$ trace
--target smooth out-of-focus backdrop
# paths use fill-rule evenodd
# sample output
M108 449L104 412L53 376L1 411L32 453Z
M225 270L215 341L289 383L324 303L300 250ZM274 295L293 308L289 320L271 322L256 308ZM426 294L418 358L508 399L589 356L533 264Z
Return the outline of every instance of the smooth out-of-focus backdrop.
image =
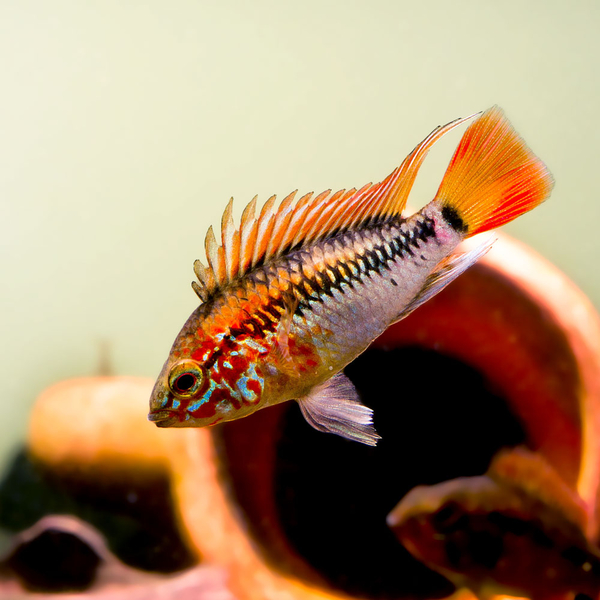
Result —
M600 4L596 1L442 1L214 1L21 0L0 3L0 384L0 464L24 435L28 410L41 389L61 379L97 373L107 356L114 373L156 376L180 327L198 302L190 287L193 260L203 257L203 238L209 224L217 224L230 195L236 197L236 216L256 193L263 201L271 194L356 186L385 177L434 126L499 103L531 147L546 161L557 181L551 200L506 229L563 268L600 307L598 151L600 147ZM412 206L422 205L432 196L461 133L453 132L431 153L412 196Z

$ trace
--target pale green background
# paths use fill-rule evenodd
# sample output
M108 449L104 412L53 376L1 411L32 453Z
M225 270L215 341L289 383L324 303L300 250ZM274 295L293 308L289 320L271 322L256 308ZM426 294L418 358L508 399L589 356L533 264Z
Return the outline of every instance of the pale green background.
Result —
M190 286L193 259L203 256L203 237L209 223L216 223L231 194L237 199L237 215L251 196L346 187L381 179L436 125L498 103L552 171L558 184L550 202L507 228L563 268L600 306L598 208L600 5L599 1L545 1L317 2L58 0L2 0L0 7L0 76L1 380L0 457L23 436L28 412L38 392L58 380L97 372L101 343L108 342L115 373L156 376L178 329L197 304ZM430 157L413 197L416 205L431 197L460 133L452 133Z

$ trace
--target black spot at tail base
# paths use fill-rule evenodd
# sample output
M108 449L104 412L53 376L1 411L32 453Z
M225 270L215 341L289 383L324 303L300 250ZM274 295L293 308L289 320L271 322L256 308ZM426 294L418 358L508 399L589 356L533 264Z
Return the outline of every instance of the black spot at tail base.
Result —
M448 205L444 205L441 212L443 217L451 227L461 234L466 234L468 230L468 226L460 216L454 207Z

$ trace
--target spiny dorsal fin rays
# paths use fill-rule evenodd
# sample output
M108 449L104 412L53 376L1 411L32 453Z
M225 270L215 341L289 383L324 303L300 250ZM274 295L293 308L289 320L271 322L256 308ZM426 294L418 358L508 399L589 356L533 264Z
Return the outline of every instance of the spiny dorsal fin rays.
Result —
M232 214L233 202L233 198L231 198L224 212L221 225L222 241L222 246L224 250L225 264L225 275L229 283L238 275L239 270L240 248L240 231L235 228Z
M445 126L436 128L429 136L414 149L398 168L393 171L388 177L378 184L367 184L353 194L344 196L340 201L334 213L330 215L326 210L322 210L320 218L314 225L307 237L310 241L314 241L313 234L320 230L325 232L338 230L342 227L351 228L369 219L385 218L395 214L400 214L404 208L413 185L418 171L431 146L442 136L466 119L459 119Z
M275 207L274 207L276 196L272 195L266 202L262 209L258 220L257 237L251 263L251 267L257 264L265 255L266 251L266 247L270 238L275 218Z
M357 191L353 188L347 191L340 190L328 198L321 204L313 206L310 216L306 216L309 223L309 227L304 237L301 241L305 243L315 242L325 237L330 233L336 230L331 224L337 217L347 213L349 209L348 205L348 201L354 197Z
M202 302L206 302L209 297L209 293L207 289L202 285L195 281L192 281L192 287L194 291L201 301Z
M402 164L380 183L373 185L364 192L364 197L358 206L348 227L353 227L368 218L385 218L401 213L405 206L419 170L431 147L444 135L473 116L458 119L444 126L438 126L420 143L412 151L405 159Z
M327 231L321 226L330 216L333 210L340 204L336 203L341 196L342 191L336 193L332 195L329 189L313 198L307 208L306 215L303 223L302 232L298 232L298 235L294 238L293 245L306 244L315 241L322 232Z
M306 221L307 215L311 205L309 201L310 201L314 194L311 192L301 197L297 202L287 228L287 230L282 240L281 246L279 250L278 255L286 248L290 248L296 245L296 240L303 239L304 225Z
M394 170L388 177L378 184L367 184L353 194L347 194L338 200L337 194L328 200L326 206L314 206L314 211L320 215L304 237L306 242L313 242L326 236L328 232L335 231L342 227L350 228L359 224L367 219L385 218L395 214L400 214L404 208L418 172L430 148L437 141L444 135L474 115L465 118L456 120L444 126L440 126L433 130L421 143L416 146L399 167Z
M223 284L226 280L225 261L223 248L217 244L212 226L210 226L205 241L205 248L210 269L213 271L215 282L215 287L218 287Z
M214 289L216 284L213 271L209 268L204 267L200 260L196 260L194 263L194 271L201 285L205 288L210 292Z
M362 221L367 213L365 209L366 199L368 194L375 186L370 182L352 193L345 194L339 201L348 207L343 213L336 210L329 222L324 224L323 230L331 227L331 231L335 231L339 229L343 226L348 229Z
M240 264L238 274L240 277L249 270L252 265L252 257L256 241L256 237L258 233L258 222L256 218L256 201L259 196L254 196L251 201L244 210L240 224Z
M364 223L401 214L423 161L432 145L444 135L471 117L466 117L437 128L411 152L398 168L379 184L368 184L357 190L341 190L333 194L328 190L316 196L308 194L294 202L296 191L289 195L276 207L276 196L269 198L256 218L256 196L243 211L239 229L235 227L232 214L232 200L228 204L223 215L221 227L222 247L217 244L212 227L208 230L205 243L209 267L196 270L201 285L194 288L201 298L206 295L242 276L256 265L278 256L291 247L301 247L326 238L341 229L348 229Z
M287 196L281 203L277 210L276 217L274 223L271 237L267 245L265 256L276 256L281 248L283 239L285 235L289 225L293 211L292 203L297 192L296 190Z
M256 242L258 226L258 222L255 217L256 209L257 195L252 200L246 207L243 212L240 225L240 256L238 276L241 276L248 271L252 263L253 252Z

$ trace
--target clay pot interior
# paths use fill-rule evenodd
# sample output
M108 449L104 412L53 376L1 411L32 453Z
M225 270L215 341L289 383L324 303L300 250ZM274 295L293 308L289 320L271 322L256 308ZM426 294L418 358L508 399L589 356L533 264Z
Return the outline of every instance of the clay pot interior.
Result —
M276 435L265 422L274 420L265 412L221 427L219 446L233 495L265 557L273 566L304 577L356 596L372 598L440 598L452 594L453 585L412 558L387 528L385 518L401 497L416 485L437 483L460 476L482 474L498 449L527 442L526 433L503 399L490 390L481 374L461 362L429 350L412 347L388 351L371 349L346 369L367 404L376 410L376 426L383 438L376 450L309 429L296 405L278 407L280 432L270 459L270 474L263 468L264 450L255 441L256 432ZM390 392L398 383L396 364L405 364L415 378L402 388L402 397L390 398ZM422 390L430 365L440 370L440 380L427 383L428 394L424 396ZM383 373L374 385L368 378L373 369ZM435 398L449 398L453 401L438 403ZM261 500L268 488L272 498Z
M395 325L345 370L367 405L375 410L375 425L383 440L374 449L315 431L305 423L295 403L287 403L212 430L218 452L221 477L249 533L270 568L323 589L362 598L443 598L454 592L454 585L412 558L387 528L385 518L407 491L420 484L433 484L457 477L483 474L499 448L523 445L542 453L574 487L581 457L581 429L578 402L579 379L577 364L563 329L524 290L485 265L479 265L407 319ZM465 302L469 303L469 320L465 319Z

